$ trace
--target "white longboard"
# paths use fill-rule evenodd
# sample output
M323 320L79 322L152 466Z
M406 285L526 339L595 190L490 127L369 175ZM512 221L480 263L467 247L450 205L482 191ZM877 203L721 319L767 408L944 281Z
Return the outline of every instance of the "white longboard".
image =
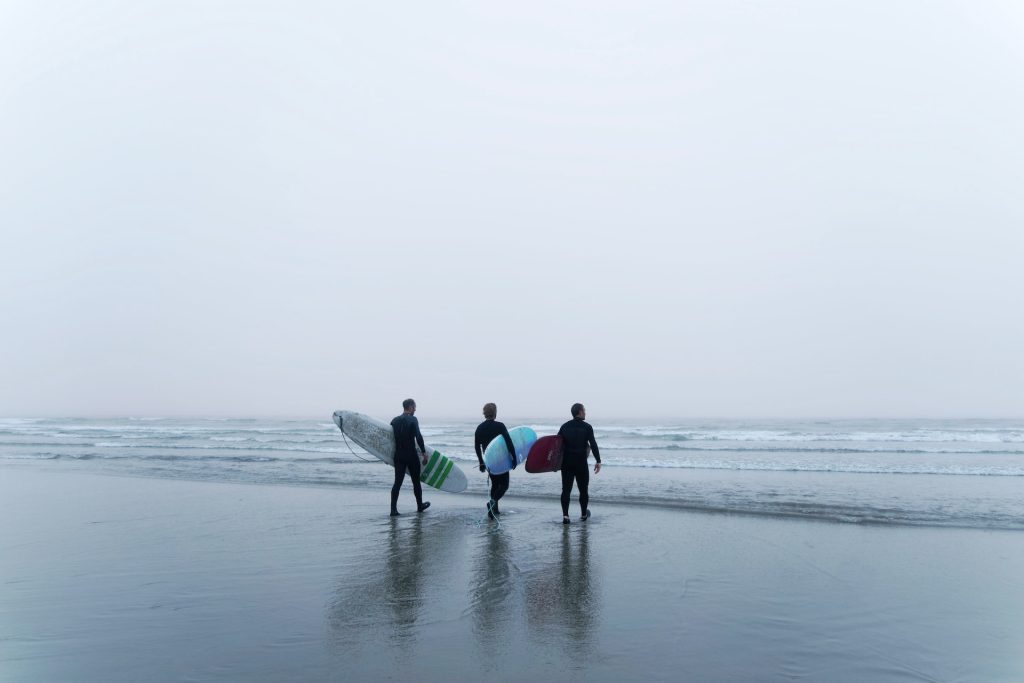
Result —
M394 467L395 438L391 426L364 414L351 411L334 411L333 420L343 434L372 455L389 465ZM462 492L467 488L468 482L466 475L452 460L427 444L428 463L423 466L420 478L421 482L443 491L455 493Z

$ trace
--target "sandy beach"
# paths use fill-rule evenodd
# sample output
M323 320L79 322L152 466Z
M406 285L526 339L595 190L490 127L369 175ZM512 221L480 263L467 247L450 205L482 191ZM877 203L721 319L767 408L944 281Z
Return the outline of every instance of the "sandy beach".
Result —
M0 676L5 681L174 681L484 680L900 681L1020 681L1024 669L1024 547L1019 532L870 526L593 504L594 519L563 528L554 502L506 499L500 524L483 522L483 500L431 491L432 508L424 515L385 516L387 491L197 482L6 469L0 479Z

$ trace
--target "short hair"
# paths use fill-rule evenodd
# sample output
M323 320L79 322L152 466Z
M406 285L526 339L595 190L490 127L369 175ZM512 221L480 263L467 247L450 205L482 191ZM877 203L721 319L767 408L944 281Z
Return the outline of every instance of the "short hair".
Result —
M495 419L497 412L497 408L495 403L486 403L483 407L483 413L486 419Z
M574 403L571 408L571 414L574 418L579 416L583 412L584 408L583 404L579 403Z
M404 410L407 410L412 407L416 405L415 401L411 398L408 398L403 401L402 405Z

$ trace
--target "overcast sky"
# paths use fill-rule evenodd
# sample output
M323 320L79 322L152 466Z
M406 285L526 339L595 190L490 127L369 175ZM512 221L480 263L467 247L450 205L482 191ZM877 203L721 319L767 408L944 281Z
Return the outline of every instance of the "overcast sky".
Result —
M417 398L420 418L477 416L484 401L497 401L502 416L564 416L574 401L587 403L590 419L688 417L1024 416L1024 6L1017 2L746 2L253 2L0 2L0 415L187 415L326 416L339 407L389 417L407 395Z

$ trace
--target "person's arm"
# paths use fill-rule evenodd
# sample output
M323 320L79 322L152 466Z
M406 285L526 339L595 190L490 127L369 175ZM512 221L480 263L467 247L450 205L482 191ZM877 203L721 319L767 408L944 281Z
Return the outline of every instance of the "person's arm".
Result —
M502 423L501 430L501 435L504 439L510 455L511 463L511 469L515 469L517 465L515 447L508 431L506 427Z
M486 467L484 463L482 455L483 453L483 446L480 427L478 426L475 433L474 440L474 446L476 454L478 458L480 472L486 471Z
M390 425L392 429L394 440L395 447L392 453L392 458L397 459L398 448L400 441L400 428L398 423L398 419L397 417L391 420Z
M422 454L424 460L426 460L427 455L424 440L422 436L418 422L418 419L413 416L412 419L414 423L415 427L415 438L418 445Z
M596 461L594 470L595 474L599 472L601 467L601 460L598 447L592 426L588 424L587 427L587 439Z

